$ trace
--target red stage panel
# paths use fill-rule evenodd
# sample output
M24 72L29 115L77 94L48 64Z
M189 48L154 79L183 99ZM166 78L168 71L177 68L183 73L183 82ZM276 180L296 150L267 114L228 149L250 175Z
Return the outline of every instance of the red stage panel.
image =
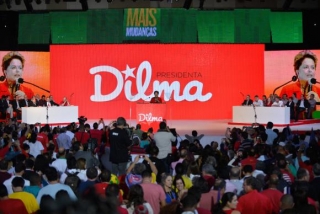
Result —
M163 100L167 102L167 119L216 119L231 118L233 105L239 105L243 100L241 93L261 96L264 91L264 45L259 44L255 45L197 44L180 44L174 45L152 44L123 44L119 45L51 45L51 91L58 100L73 93L71 103L79 106L79 113L90 118L115 118L120 115L129 118L131 108L131 116L136 115L136 107L133 103L141 101L149 101L153 95L153 90L158 90Z

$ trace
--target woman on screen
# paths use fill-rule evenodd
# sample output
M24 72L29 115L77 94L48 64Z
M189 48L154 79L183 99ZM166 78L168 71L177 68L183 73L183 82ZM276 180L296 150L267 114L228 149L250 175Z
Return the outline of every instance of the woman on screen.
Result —
M1 81L0 84L0 96L4 95L9 96L12 101L16 94L17 95L19 99L24 99L25 94L28 98L32 98L34 95L33 91L29 88L19 84L17 84L19 78L22 78L25 59L24 58L24 57L18 52L13 51L8 53L3 57L2 62L2 70L5 78L2 83Z
M294 92L298 98L302 95L304 95L308 100L310 96L313 93L317 102L320 102L320 88L315 85L310 84L310 80L315 77L317 62L317 56L309 50L305 50L300 52L295 56L294 61L294 69L295 73L298 78L298 81L283 87L280 94L281 97L284 93L285 94L289 96L292 96Z

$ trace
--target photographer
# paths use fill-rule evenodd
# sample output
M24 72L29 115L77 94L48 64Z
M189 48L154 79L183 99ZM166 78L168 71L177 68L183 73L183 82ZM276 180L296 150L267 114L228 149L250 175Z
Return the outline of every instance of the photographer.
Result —
M126 129L126 121L123 117L119 117L116 122L116 127L115 127L109 131L110 151L110 161L112 164L112 174L118 175L122 175L126 174L126 169L129 158L129 151L131 144L130 137Z

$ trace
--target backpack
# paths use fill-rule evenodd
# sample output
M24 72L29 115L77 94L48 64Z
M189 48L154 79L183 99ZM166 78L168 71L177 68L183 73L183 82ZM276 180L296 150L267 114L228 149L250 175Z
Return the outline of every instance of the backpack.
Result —
M80 182L80 178L76 175L80 172L73 173L75 174L69 173L66 169L65 174L66 172L67 176L65 180L64 184L68 185L74 192L76 192L79 186L81 181Z

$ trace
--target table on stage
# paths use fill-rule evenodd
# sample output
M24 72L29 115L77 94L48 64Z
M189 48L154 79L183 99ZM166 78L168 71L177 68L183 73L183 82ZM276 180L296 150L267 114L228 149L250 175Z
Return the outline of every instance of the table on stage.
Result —
M265 124L269 122L270 121L274 123L275 124L290 124L290 108L288 107L255 107L255 111L253 106L233 106L233 116L232 118L234 123L254 123L255 121L255 112L257 117L256 122L259 123Z
M46 107L23 107L22 110L22 122L24 123L31 124L40 123L44 124L46 123L53 124L66 123L77 122L78 120L78 106L53 106L48 108ZM47 114L48 116L48 121L47 118Z

